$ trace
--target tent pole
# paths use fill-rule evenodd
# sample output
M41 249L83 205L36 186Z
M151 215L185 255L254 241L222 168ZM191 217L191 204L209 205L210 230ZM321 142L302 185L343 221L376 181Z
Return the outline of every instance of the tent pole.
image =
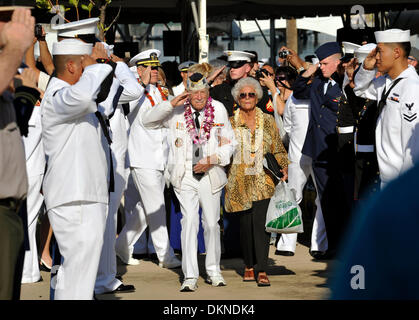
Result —
M270 18L270 64L275 67L276 47L275 26L275 18Z
M209 41L209 38L207 34L207 13L206 0L199 0L199 63L209 62L208 61Z

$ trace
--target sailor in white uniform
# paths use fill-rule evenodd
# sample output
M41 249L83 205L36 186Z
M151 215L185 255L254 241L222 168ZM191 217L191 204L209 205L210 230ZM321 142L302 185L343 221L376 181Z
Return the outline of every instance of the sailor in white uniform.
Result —
M126 117L130 111L129 106L129 102L139 99L144 92L144 88L138 85L137 81L128 67L123 61L117 61L116 64L114 82L112 86L117 89L115 93L110 93L107 100L111 105L111 113L108 117L112 138L111 148L113 157L112 161L114 176L114 191L110 193L109 209L103 247L99 267L95 288L95 293L100 294L114 292L131 292L136 289L131 285L124 285L120 280L116 278L117 268L115 247L117 228L117 217L118 211L127 182L129 171L126 156L128 144ZM104 44L108 51L108 59L111 59L112 52L112 47L106 44Z
M144 125L149 128L158 128L162 126L169 128L168 139L170 146L168 169L171 184L180 203L182 214L181 226L182 268L184 279L180 291L196 291L199 274L197 256L197 237L199 226L199 207L202 207L202 220L206 252L205 266L208 277L206 281L214 286L222 286L226 285L220 270L220 258L221 254L220 241L220 201L221 191L227 182L227 178L223 167L229 164L237 143L225 108L223 104L209 97L209 86L204 76L198 72L189 76L187 86L188 92L174 98L171 102L166 101L144 112L141 119Z
M100 48L92 50L92 45L73 39L68 39L54 44L52 52L57 77L51 79L41 104L42 122L42 138L47 164L47 169L43 184L43 189L48 216L63 259L56 278L56 282L52 283L55 289L55 299L92 299L103 241L108 203L107 162L104 148L101 142L102 131L97 116L97 99L102 82L113 72L110 65L96 63L96 59L101 56Z
M170 244L166 222L166 214L164 194L165 182L164 173L168 156L167 129L163 128L150 129L144 127L140 119L142 114L168 98L157 83L160 51L153 49L141 52L130 60L130 64L136 64L145 92L139 100L131 103L139 106L129 114L130 126L128 148L129 162L133 179L141 198L144 210L138 210L139 216L130 220L130 225L126 224L120 234L125 235L125 230L132 230L131 223L142 226L137 231L138 236L130 237L129 242L127 237L118 237L116 244L116 253L126 264L131 256L130 248L134 245L133 239L138 238L144 231L148 225L159 262L159 267L172 268L180 267L181 263L176 257Z
M41 139L41 110L39 100L34 108L30 119L28 123L28 136L23 138L25 150L27 174L28 174L28 187L27 202L28 234L30 250L25 252L24 265L21 283L33 283L39 281L41 278L38 259L38 254L36 240L36 230L38 218L38 214L41 208L44 198L41 193L41 189L45 168L45 158L43 146Z
M419 132L418 128L419 94L419 78L414 68L407 63L411 47L409 30L390 29L388 30L375 32L377 47L365 59L355 77L355 94L364 98L370 98L378 101L378 119L375 133L376 139L376 149L382 188L391 181L413 166L419 156ZM376 77L377 71L381 73L381 77Z
M106 154L109 167L112 165L113 172L109 174L108 179L113 188L110 193L109 205L103 246L95 288L95 293L100 294L112 292L132 292L135 288L131 285L124 285L116 276L117 268L116 264L115 241L116 237L117 213L122 197L123 192L125 188L128 175L128 168L126 160L127 142L126 116L130 109L122 107L131 101L139 99L144 90L140 87L126 64L120 59L113 55L113 46L102 42L107 52L106 59L102 59L101 63L109 62L114 68L114 76L111 87L106 99L98 107L98 109L108 121L111 139L110 149L112 157L112 162L108 151ZM53 27L57 32L58 39L74 38L84 42L92 42L97 41L96 37L98 18L89 18ZM106 150L109 150L108 140L102 135L102 142Z
M297 99L291 94L285 106L283 117L284 129L289 138L289 150L288 155L290 162L288 166L288 187L294 191L296 202L299 204L302 200L304 187L310 175L311 175L315 184L315 180L312 170L312 159L301 152L303 147L308 127L310 110L310 101ZM318 196L315 201L317 209L314 219L311 240L311 251L318 251L325 252L328 248L326 232L320 204ZM282 234L277 244L277 248L279 255L293 256L295 251L297 239L297 233L291 234Z
M182 62L178 67L178 69L182 78L182 82L178 85L172 88L174 96L177 96L181 94L185 91L186 87L187 80L188 76L188 68L196 64L196 62L192 61L184 61L186 62Z

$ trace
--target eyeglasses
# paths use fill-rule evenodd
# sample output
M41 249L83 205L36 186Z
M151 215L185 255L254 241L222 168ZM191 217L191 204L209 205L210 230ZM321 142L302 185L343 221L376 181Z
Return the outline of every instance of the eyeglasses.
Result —
M275 78L277 79L275 80L283 81L287 80L287 78L283 76L279 76Z
M239 97L241 98L239 99L245 99L246 97L250 98L254 98L256 97L256 93L252 92L248 92L250 93L240 93Z

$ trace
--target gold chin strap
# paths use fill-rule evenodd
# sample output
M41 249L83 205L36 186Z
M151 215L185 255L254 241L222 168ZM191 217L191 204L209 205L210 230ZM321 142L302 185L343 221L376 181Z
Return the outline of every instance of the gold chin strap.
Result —
M136 66L140 66L149 67L147 66L155 67L159 67L161 66L159 61L153 60L146 60L148 61L143 61L137 62Z

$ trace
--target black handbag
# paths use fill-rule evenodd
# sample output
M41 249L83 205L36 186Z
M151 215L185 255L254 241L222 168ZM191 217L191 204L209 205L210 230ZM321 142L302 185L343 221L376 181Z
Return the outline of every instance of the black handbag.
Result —
M278 163L275 157L272 153L267 153L265 156L267 167L267 168L276 178L280 179L284 176L282 172L281 173L282 168Z

